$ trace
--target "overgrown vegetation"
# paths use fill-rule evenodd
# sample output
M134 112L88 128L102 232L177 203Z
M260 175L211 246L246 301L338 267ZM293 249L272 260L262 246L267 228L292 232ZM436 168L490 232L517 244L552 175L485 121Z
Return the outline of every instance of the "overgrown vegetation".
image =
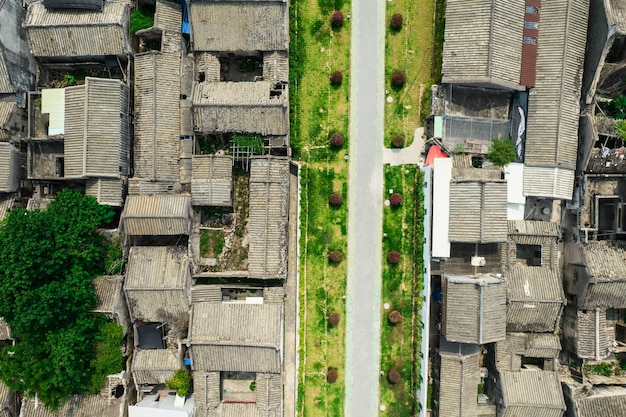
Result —
M123 256L122 240L118 237L109 242L106 248L106 255L104 261L104 270L107 275L115 275L121 273L125 263Z
M121 371L120 339L119 328L109 325L103 317L92 313L97 300L91 280L104 272L107 247L95 228L112 221L114 214L110 207L99 205L95 198L69 190L58 193L46 211L17 208L8 213L0 229L0 302L0 316L4 317L18 342L13 346L5 347L0 353L0 377L13 391L22 391L28 396L36 395L53 410L71 394L97 392L106 375Z
M385 63L385 71L386 89L391 100L385 103L385 146L391 147L391 138L395 135L403 135L407 140L407 147L411 144L413 140L415 129L422 125L421 110L425 95L429 94L429 90L433 77L432 69L433 55L434 13L436 0L428 0L417 2L409 0L396 0L386 3L386 17L388 24L386 34ZM404 77L391 77L395 71L400 71Z
M192 380L191 374L186 368L182 368L175 371L171 379L165 382L166 386L171 389L175 389L178 396L183 397L187 396L191 388Z
M253 134L235 134L232 138L232 143L241 148L251 148L254 152L259 154L264 152L263 142L263 138L261 136Z
M601 108L607 113L607 115L616 119L626 119L626 94L618 93L611 101L600 103Z
M517 156L515 148L515 144L510 140L501 138L498 138L493 140L488 150L487 157L494 165L502 167L507 165L516 160Z
M424 213L420 210L419 199L421 172L414 166L393 166L386 165L384 170L385 180L385 191L391 189L396 193L403 196L402 205L395 207L385 207L383 215L383 257L397 250L398 257L394 257L395 265L387 258L383 260L382 283L382 303L388 303L390 310L381 310L381 358L380 369L387 373L380 378L380 403L386 405L385 416L408 417L414 415L417 409L414 394L419 385L418 378L419 358L417 354L420 325L418 319L421 303L418 290L421 278L415 265L421 259L421 217ZM391 374L390 370L397 371Z
M154 15L155 11L154 8L146 7L142 7L133 10L131 14L130 20L129 31L131 34L135 34L138 31L152 27L154 23Z
M221 254L223 250L225 243L225 239L223 231L218 230L200 229L200 256L203 257L214 258Z

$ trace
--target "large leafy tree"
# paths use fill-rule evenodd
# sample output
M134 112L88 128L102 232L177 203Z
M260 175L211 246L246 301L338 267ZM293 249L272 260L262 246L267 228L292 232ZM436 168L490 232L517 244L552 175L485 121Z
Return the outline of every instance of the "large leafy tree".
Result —
M95 199L70 190L60 192L45 211L16 209L8 213L0 228L0 300L0 316L5 318L12 330L12 336L18 340L17 345L6 347L0 354L0 377L11 389L31 395L37 394L42 401L54 409L71 394L98 390L94 383L94 374L116 372L113 366L103 366L101 356L112 352L102 352L102 330L111 325L103 317L91 313L97 301L91 280L104 271L103 261L106 250L102 236L97 233L96 228L111 221L114 215L110 207L99 205ZM107 363L116 362L116 367L122 366L119 351L123 336L107 329L106 334L114 334L113 353L115 360L107 359Z

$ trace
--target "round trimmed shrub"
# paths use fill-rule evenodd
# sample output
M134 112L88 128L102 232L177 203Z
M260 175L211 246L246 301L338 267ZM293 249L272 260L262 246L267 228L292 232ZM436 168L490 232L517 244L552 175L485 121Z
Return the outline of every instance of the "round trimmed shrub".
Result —
M392 384L396 384L400 382L401 378L401 376L398 370L394 369L392 369L388 371L387 376L388 381Z
M333 383L337 381L338 377L338 373L337 369L332 368L328 368L327 370L326 377L328 383Z
M328 256L331 263L338 263L342 261L343 257L341 252L337 250L333 250L335 251L331 251Z
M391 143L392 147L397 148L401 148L403 147L405 143L405 139L403 135L394 135L392 138Z
M387 260L390 264L394 264L394 265L399 263L401 258L401 254L397 251L390 251L387 256Z
M391 84L395 87L401 87L404 85L405 81L405 74L401 71L397 71L392 74L391 79Z
M329 139L329 141L330 145L334 147L339 148L343 145L344 141L344 135L338 132L333 132L335 133L332 133Z
M403 18L402 14L393 14L390 20L390 25L391 29L396 30L400 30L402 26L403 22Z
M339 206L342 204L343 200L343 198L341 194L337 193L331 193L329 197L329 204L332 206Z
M336 71L331 75L330 80L331 84L336 85L337 85L341 84L343 79L343 75L341 71Z
M330 326L334 326L333 327L338 325L340 321L340 314L337 312L333 312L329 315L328 319L328 322Z
M388 315L388 318L389 322L393 324L397 324L401 322L403 318L400 312L396 310L392 310Z
M340 11L335 11L332 16L331 21L332 25L334 28L338 28L342 26L344 22L344 16L342 12Z
M391 195L390 200L390 204L395 207L397 207L401 205L403 201L403 199L402 195L398 193L395 193Z

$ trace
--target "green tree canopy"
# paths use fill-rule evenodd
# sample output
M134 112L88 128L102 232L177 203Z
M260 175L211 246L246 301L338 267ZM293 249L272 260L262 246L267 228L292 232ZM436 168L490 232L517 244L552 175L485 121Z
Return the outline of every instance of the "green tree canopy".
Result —
M15 346L7 346L0 354L0 377L11 389L31 395L37 394L44 403L54 409L71 394L97 391L93 381L103 379L93 374L118 372L121 368L122 355L118 352L124 337L105 328L117 324L107 322L106 317L92 313L96 300L92 279L103 272L107 246L96 228L111 221L114 215L110 207L99 205L95 199L70 190L64 190L58 194L46 210L27 211L20 208L9 211L0 228L0 300L0 316L5 318L18 342ZM103 329L112 340L116 366L102 366L100 357L111 352L101 352Z
M505 166L512 162L516 160L517 156L514 143L512 141L505 139L499 138L492 141L488 152L487 157L494 165L499 166Z

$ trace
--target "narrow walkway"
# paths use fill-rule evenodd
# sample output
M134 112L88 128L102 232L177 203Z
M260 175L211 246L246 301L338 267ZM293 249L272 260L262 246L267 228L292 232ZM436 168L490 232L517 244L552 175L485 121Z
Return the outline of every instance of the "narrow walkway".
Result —
M393 165L393 166L407 164L418 165L424 162L423 154L425 143L423 138L424 128L422 127L415 130L413 141L409 147L396 149L383 148L383 163Z
M350 144L348 238L346 375L345 417L373 417L378 415L380 347L380 316L382 237L382 198L383 176L382 154L384 129L384 71L385 1L352 1L351 89Z

